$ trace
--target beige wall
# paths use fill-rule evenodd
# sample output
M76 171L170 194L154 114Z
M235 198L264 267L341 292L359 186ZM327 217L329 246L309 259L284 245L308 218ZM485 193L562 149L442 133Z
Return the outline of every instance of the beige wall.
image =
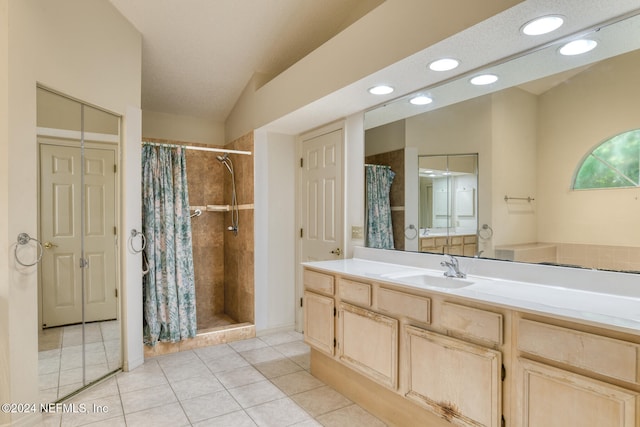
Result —
M478 180L478 201L479 225L486 223L493 226L492 219L493 180L492 176L493 154L492 142L493 130L491 105L492 101L490 96L484 96L428 113L406 119L406 129L407 147L416 147L418 155L472 154L477 152L479 169ZM492 252L491 242L480 242L478 249L485 251L484 256L490 256Z
M490 224L494 230L493 245L526 243L537 241L537 204L524 201L513 201L505 202L504 196L517 197L537 197L536 180L538 173L536 158L537 128L537 97L516 87L492 94L492 201L492 215Z
M556 241L568 243L591 243L605 245L640 246L640 227L636 226L640 213L640 188L571 191L572 178L576 168L590 151L605 140L622 132L640 127L640 87L637 76L640 63L640 52L627 54L596 65L540 96L539 103L538 196L536 201L539 211L539 241Z
M152 138L186 142L193 143L202 143L212 145L224 145L225 141L224 130L224 124L216 123L206 119L144 110L143 115L142 131L145 138Z
M8 13L8 0L0 0L0 95L0 135L0 241L4 243L0 245L0 401L8 402L11 395L12 387L10 380L10 370L9 327L9 267L8 263L9 257L9 206L7 202L9 198L9 169L8 146L9 139L8 116L9 107L7 94L9 89L8 56L8 28L9 24ZM0 426L10 423L11 415L0 411Z
M0 4L0 17L5 25L0 25L1 59L0 84L7 91L1 91L0 111L4 110L0 124L0 151L5 167L0 168L0 237L5 243L0 246L4 252L0 264L0 361L0 402L38 402L37 365L37 269L17 267L11 255L18 233L26 232L33 236L38 236L37 203L36 83L42 84L74 97L123 115L128 106L140 106L141 37L106 0L63 0L49 1L27 0L3 0ZM0 424L25 424L38 415L15 414L10 417L1 413Z
M251 130L259 128L295 110L320 99L379 70L521 2L521 0L497 0L480 2L464 0L387 0L378 7L269 82L258 88L254 81L249 83L225 123L227 140L232 140ZM407 31L407 27L429 29L424 31ZM319 80L309 76L323 76ZM326 123L340 118L332 117ZM353 115L361 108L354 108Z
M370 129L365 131L365 139L366 143L364 148L365 152L365 157L397 150L403 150L406 144L405 131L405 120L400 120L385 125Z

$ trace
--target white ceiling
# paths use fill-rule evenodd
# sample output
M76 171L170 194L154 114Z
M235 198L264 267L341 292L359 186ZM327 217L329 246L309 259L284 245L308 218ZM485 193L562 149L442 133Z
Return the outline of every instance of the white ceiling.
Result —
M248 82L255 74L264 83L289 67L384 1L382 0L109 0L142 34L142 108L146 110L204 118L217 123L224 122Z

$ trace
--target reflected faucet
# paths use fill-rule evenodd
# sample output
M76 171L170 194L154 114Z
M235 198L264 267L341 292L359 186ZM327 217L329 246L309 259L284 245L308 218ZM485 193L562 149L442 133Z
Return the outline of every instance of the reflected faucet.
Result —
M458 278L465 278L466 274L461 272L459 269L459 263L457 259L451 255L445 254L446 259L441 262L441 266L447 267L447 271L443 272L445 277Z

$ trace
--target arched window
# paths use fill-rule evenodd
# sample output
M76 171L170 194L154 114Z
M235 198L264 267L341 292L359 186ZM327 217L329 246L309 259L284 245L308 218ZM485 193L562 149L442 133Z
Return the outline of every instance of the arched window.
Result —
M635 129L615 136L605 141L597 147L587 156L579 167L574 178L572 189L588 189L634 187L640 186L640 129Z

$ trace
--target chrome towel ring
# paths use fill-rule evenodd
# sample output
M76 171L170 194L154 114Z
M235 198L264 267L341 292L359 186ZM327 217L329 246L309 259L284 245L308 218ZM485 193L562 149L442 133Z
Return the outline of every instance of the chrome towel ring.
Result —
M41 261L43 254L43 247L40 241L30 236L26 233L20 233L17 238L17 243L15 247L14 252L15 258L17 263L23 266L28 267L33 266L37 264ZM31 241L35 241L38 245L39 249L39 253L36 260L32 263L24 263L19 259L18 252L18 247L26 245Z
M478 232L480 239L484 240L488 240L492 238L493 234L493 229L487 224L483 224L481 229Z
M409 240L414 240L418 235L418 231L415 225L411 224L410 225L406 227L404 231L405 237ZM413 233L409 233L406 231L411 230L413 231ZM409 236L408 234L413 234L413 236Z
M129 246L129 247L133 253L137 254L142 252L146 247L146 240L145 236L142 232L135 230L137 229L132 229L128 240ZM133 239L137 237L140 236L141 240L140 249L135 249Z

